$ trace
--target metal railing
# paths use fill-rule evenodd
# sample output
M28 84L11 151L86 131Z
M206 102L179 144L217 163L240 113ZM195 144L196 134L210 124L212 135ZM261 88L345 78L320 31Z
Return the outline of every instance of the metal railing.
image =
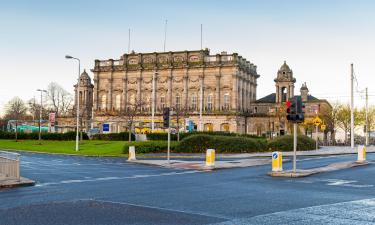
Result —
M16 153L13 153L4 151L0 151L0 180L3 179L20 179L20 155Z

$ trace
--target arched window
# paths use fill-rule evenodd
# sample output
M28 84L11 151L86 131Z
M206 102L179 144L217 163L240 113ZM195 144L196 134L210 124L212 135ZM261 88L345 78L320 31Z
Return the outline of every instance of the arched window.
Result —
M104 111L107 107L107 98L105 94L103 96L102 94L101 101L101 107Z
M120 110L121 104L121 95L119 94L117 94L115 98L115 108L116 110Z

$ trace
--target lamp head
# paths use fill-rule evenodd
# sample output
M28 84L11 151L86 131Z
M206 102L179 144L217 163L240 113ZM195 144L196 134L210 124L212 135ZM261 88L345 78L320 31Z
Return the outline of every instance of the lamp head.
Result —
M73 57L69 55L66 55L65 58L68 59L72 59Z

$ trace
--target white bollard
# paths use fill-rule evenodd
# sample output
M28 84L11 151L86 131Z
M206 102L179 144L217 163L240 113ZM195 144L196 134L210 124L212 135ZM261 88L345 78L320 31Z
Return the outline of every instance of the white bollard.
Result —
M211 167L211 168L215 166L215 150L213 149L207 149L206 154L206 167Z
M135 150L135 146L129 146L129 150L128 161L131 161L136 160Z
M358 148L358 155L357 160L358 162L362 162L366 161L366 147L362 145L359 145Z

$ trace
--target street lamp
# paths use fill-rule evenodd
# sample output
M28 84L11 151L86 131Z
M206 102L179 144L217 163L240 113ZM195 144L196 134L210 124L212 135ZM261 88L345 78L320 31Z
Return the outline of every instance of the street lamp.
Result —
M76 115L77 113L76 120L76 151L79 151L79 110L80 106L79 99L79 92L78 87L79 89L80 73L80 59L73 57L69 55L66 55L65 58L68 59L73 59L78 61L78 77L77 81L76 98L76 104L77 102L76 109Z
M43 103L42 99L43 101L42 96L43 92L46 93L47 93L47 91L42 89L38 89L36 90L40 92L40 98L41 104L40 102L39 118L39 141L41 141L41 129L42 117Z

